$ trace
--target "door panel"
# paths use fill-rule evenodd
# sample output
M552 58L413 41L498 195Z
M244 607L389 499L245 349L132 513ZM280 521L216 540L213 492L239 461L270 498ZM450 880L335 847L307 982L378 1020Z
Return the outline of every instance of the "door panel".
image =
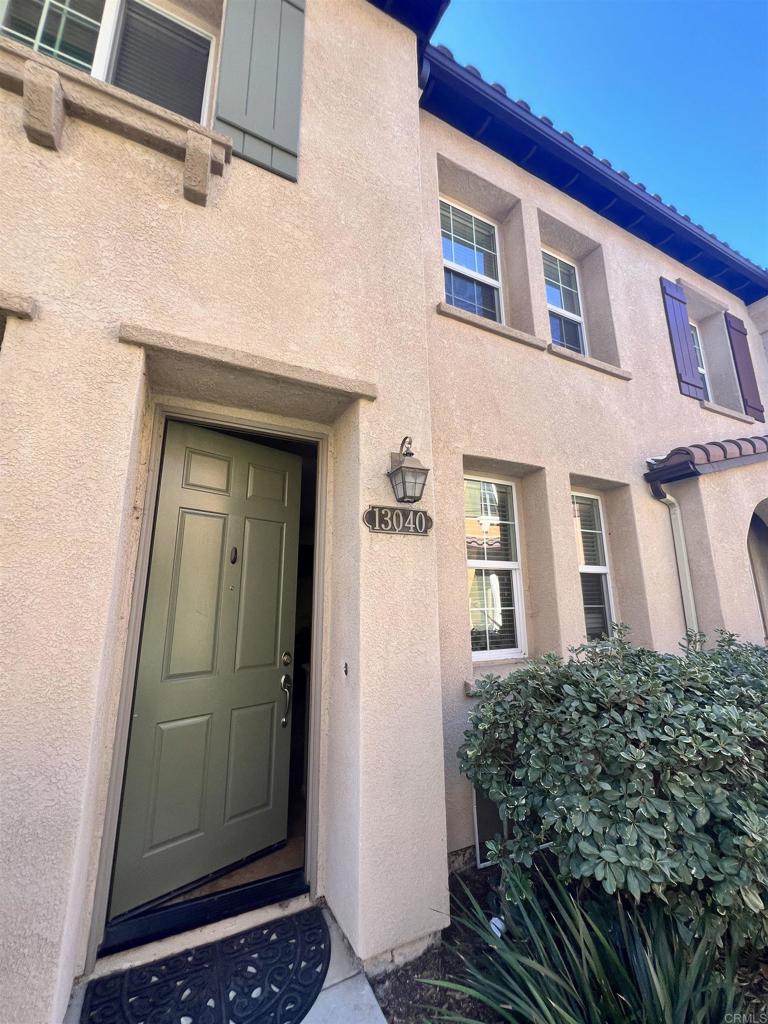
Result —
M262 465L250 464L249 469L247 499L263 499L285 505L287 493L287 474Z
M236 671L278 664L279 652L280 616L282 603L284 551L284 524L249 518L245 522L245 533L240 608L237 639ZM250 628L250 622L261 622L261 628L257 631Z
M213 672L215 661L219 612L224 570L224 544L226 536L227 517L203 513L193 510L180 510L171 588L171 604L168 618L167 659L166 677Z
M210 742L210 716L205 716L157 724L156 739L149 796L151 808L149 820L151 826L147 844L147 853L196 835L201 832L205 782Z
M266 772L260 770L265 751L271 753L274 744L276 711L274 702L246 708L235 709L232 713L230 735L225 824L270 806L272 798L272 771ZM272 757L268 755L266 759L271 768Z
M229 494L230 486L231 459L222 457L208 453L187 449L185 455L185 464L183 486L187 488L206 490L220 493Z
M301 466L300 457L199 427L169 422L165 442L114 869L110 916L121 914L279 842L286 838L291 719L282 724L285 706L280 655L284 650L293 655Z

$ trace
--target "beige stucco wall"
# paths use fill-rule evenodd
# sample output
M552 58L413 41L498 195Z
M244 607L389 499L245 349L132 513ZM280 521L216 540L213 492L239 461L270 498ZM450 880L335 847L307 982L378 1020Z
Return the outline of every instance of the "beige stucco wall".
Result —
M388 454L410 432L425 463L432 463L421 251L418 100L413 35L363 0L315 0L307 10L300 182L295 185L237 159L218 180L206 209L182 199L180 162L69 117L59 153L34 146L24 137L21 97L0 91L0 220L3 224L0 288L34 296L41 314L28 324L10 319L0 359L3 429L4 712L2 718L2 1012L9 1024L59 1024L74 976L84 968L120 685L120 671L137 537L146 467L140 456L147 436L146 400L153 400L141 348L118 343L118 326L127 321L316 370L373 382L378 400L351 406L330 428L322 722L317 892L325 896L358 954L366 959L432 933L446 922L447 886L440 681L434 537L418 541L370 535L360 520L369 502L389 503ZM387 62L365 57L386 50Z
M180 162L102 129L68 117L59 153L29 144L22 129L21 98L0 90L0 289L34 297L41 312L32 322L9 319L0 359L2 418L3 715L0 719L0 862L3 866L0 972L8 1024L59 1024L73 978L83 970L93 910L115 742L140 535L152 510L146 497L152 434L160 396L142 347L118 342L119 324L132 322L238 352L372 384L379 393L317 423L318 393L302 413L300 388L293 392L291 418L263 408L225 373L207 402L180 357L174 397L202 416L323 435L328 450L320 705L317 893L325 897L359 955L366 959L422 938L446 923L446 852L472 842L470 793L454 758L470 706L463 683L472 677L464 555L463 474L468 469L518 478L528 651L563 650L581 638L583 623L569 494L573 483L603 496L616 612L632 626L636 640L674 650L684 628L667 512L641 481L646 459L682 443L765 431L706 410L678 392L658 285L659 275L690 280L696 276L477 143L419 112L413 36L363 0L315 0L308 5L299 184L293 184L236 159L214 182L207 208L182 199ZM589 337L633 378L614 377L435 312L443 294L437 198L441 183L455 198L501 219L507 315L514 328L548 341L539 252L542 237L576 247L587 262ZM768 490L767 470L760 465L674 488L684 510L702 623L762 640L762 627L747 566L746 533L752 511ZM436 518L432 536L419 540L372 535L360 523L368 503L391 503L387 455L407 432L431 473L423 504ZM698 280L700 289L747 321L758 382L768 397L768 367L747 309L717 286Z
M464 682L488 671L510 671L515 663L471 662L465 568L462 483L465 468L518 480L526 624L531 655L554 649L563 652L582 639L584 626L569 495L571 488L593 490L604 498L615 615L632 627L634 641L674 651L685 630L667 509L652 498L642 478L647 459L684 444L765 432L765 425L744 422L710 411L679 393L658 278L681 279L746 321L760 392L768 397L768 365L758 330L743 302L429 114L422 113L423 223L437 512L438 564L449 849L463 848L473 841L470 788L458 772L456 758L471 700L465 696ZM542 241L577 260L600 261L594 287L582 276L587 333L593 350L633 374L629 382L434 311L444 294L437 196L442 194L498 222L506 323L549 342L541 253ZM710 632L722 625L761 643L763 634L747 557L746 533L754 506L768 494L768 467L764 463L670 488L680 490L702 627ZM527 253L528 276L520 274L519 251Z

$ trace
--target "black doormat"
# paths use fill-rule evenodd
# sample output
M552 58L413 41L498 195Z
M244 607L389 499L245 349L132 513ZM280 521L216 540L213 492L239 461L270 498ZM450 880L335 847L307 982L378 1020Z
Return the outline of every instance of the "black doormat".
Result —
M330 935L320 908L313 908L155 962L91 981L87 988L80 1024L298 1024L305 1016L321 991L330 957Z

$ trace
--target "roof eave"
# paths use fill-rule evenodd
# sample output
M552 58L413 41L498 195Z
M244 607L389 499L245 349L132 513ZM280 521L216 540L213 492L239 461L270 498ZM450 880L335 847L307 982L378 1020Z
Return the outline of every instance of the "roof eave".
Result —
M505 95L431 45L426 47L425 61L429 63L428 76L421 100L422 108L500 153L631 233L734 294L748 304L768 295L768 272L755 265L631 181ZM529 143L527 155L523 146L517 159L515 149L523 139Z
M667 466L661 466L652 469L644 474L644 479L651 484L667 484L682 480L740 467L768 460L768 452L724 459L710 463L696 463L692 460Z
M413 31L417 38L420 62L425 48L451 1L449 0L394 0L368 0L376 7Z

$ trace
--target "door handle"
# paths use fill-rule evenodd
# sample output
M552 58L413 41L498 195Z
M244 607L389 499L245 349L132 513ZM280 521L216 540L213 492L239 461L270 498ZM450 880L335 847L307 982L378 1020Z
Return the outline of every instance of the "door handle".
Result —
M286 673L287 674L282 675L280 685L286 699L284 715L281 720L281 725L283 728L287 727L289 714L291 705L292 689L292 680L291 675Z

